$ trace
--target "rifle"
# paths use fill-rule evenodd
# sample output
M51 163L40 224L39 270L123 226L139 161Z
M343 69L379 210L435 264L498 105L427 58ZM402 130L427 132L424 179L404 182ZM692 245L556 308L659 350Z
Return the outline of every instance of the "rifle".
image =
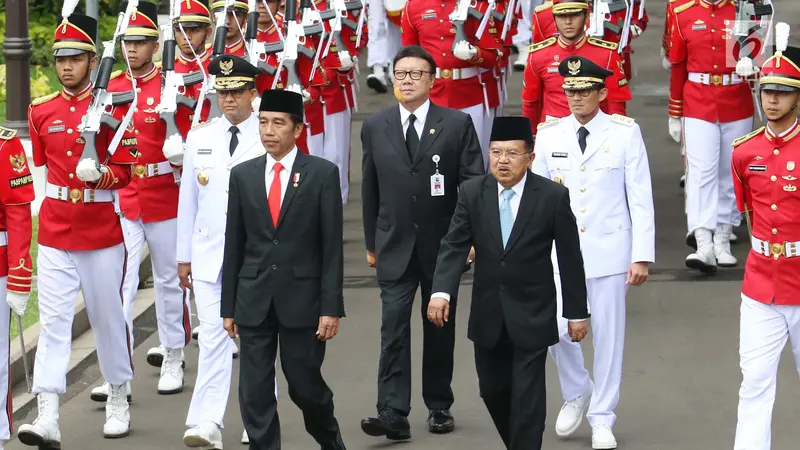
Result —
M341 61L352 61L352 57L347 49L347 47L341 37L341 31L343 24L358 34L357 42L360 38L363 21L363 4L361 0L353 0L349 1L341 0L332 0L330 3L331 7L327 10L319 12L322 20L331 21L331 35L322 54L323 59L328 55L332 41L335 40L339 57ZM355 11L361 10L358 23L346 18L348 11Z
M311 60L315 60L315 51L304 45L306 36L321 34L325 31L321 23L307 25L297 22L297 6L295 0L289 0L286 4L284 15L285 30L283 42L278 42L266 45L265 48L267 53L278 53L279 59L278 71L280 75L282 67L287 69L287 81L285 89L302 94L303 86L296 69L296 61L299 54ZM301 0L301 8L308 9L310 0ZM280 77L276 75L271 89L275 89Z
M233 5L234 0L226 0L221 11L216 13L216 24L212 52L212 60L224 54L225 50L228 29L226 24L226 20L229 8ZM216 89L214 88L215 80L215 75L209 75L205 80L201 88L201 91L197 101L202 103L207 98L210 103L209 121L222 115L218 102Z
M478 11L475 7L477 4L476 0L457 0L455 9L449 16L450 21L456 30L451 51L454 51L456 45L460 42L464 41L469 42L465 31L465 23L469 16L482 21L484 15Z
M610 22L610 19L614 13L627 10L628 6L627 2L623 0L594 0L590 20L590 27L588 31L588 36L601 38L606 30L618 36L622 33L623 29L620 25Z
M103 53L94 82L93 97L90 105L79 127L81 135L85 142L81 159L90 159L94 162L97 169L102 170L96 146L96 138L103 124L115 132L114 138L107 149L108 157L114 154L125 130L130 122L135 108L130 108L121 122L113 117L110 111L114 106L136 103L137 98L135 78L131 76L132 86L131 90L119 93L112 93L107 91L108 83L116 61L115 56L117 42L127 29L131 15L138 5L138 0L129 0L125 11L119 13L115 31L111 41L103 41Z
M245 42L247 47L248 59L252 65L261 69L270 76L276 76L277 68L265 62L266 58L262 59L262 56L267 54L265 43L258 41L258 22L259 14L257 10L257 4L258 0L248 0L248 12L246 30L244 36Z

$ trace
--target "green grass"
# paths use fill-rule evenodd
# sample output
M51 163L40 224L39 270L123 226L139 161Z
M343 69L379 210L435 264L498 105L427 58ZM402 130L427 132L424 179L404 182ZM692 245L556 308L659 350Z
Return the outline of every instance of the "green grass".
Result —
M22 319L23 325L23 329L26 329L33 324L37 323L39 319L38 296L38 292L34 284L27 306L26 311ZM33 274L37 275L37 264L36 264L38 249L38 216L33 218L33 230L31 250L30 251L33 263ZM12 313L11 328L11 333L10 335L12 339L16 338L19 334L17 323L16 315Z

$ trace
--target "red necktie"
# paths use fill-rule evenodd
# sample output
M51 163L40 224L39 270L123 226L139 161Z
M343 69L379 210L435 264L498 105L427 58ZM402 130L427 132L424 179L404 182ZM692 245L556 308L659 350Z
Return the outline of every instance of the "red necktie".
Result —
M268 204L271 214L274 226L277 227L281 206L281 187L280 174L283 169L282 163L276 162L273 167L274 174L273 179L268 192Z

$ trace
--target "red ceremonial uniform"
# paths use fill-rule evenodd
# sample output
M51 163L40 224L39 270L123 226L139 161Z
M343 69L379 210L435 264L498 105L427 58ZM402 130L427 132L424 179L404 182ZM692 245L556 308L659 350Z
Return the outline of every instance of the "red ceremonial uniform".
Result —
M725 0L716 5L703 0L692 0L685 3L677 3L673 10L673 27L671 35L669 60L672 64L670 82L669 115L676 118L687 117L714 123L728 123L752 117L755 112L749 86L735 74L735 67L728 67L727 47L731 40L736 13L733 1Z
M532 25L532 43L535 44L543 41L557 35L558 31L556 27L554 16L552 12L553 1L547 1L535 8L531 21Z
M467 39L478 51L471 61L465 61L455 57L451 49L454 43L455 29L449 19L456 6L456 0L413 0L406 2L402 19L402 45L419 45L431 54L437 66L436 80L430 94L431 100L438 105L455 109L464 109L482 103L484 96L481 81L480 69L490 70L497 66L502 46L497 38L491 48L482 48L475 38L480 22L469 16L464 26Z
M242 57L246 57L246 47L244 41L244 39L240 37L238 41L230 45L229 46L226 42L225 53L226 54Z
M499 65L503 58L498 56L494 66L490 69L480 68L481 74L480 75L484 98L485 107L491 110L500 106L500 87L498 86L499 70ZM500 35L502 31L503 21L495 21L494 17L490 16L481 38L477 41L478 47L485 49L495 49L499 55L504 52L503 43L500 39ZM490 3L483 1L476 4L478 11L485 15Z
M354 84L356 75L354 68L344 71L340 70L341 64L336 43L332 41L328 53L321 64L325 69L321 94L324 101L325 115L332 115L355 107L355 100ZM360 50L367 44L367 32L365 19L359 43L357 30L353 30L349 27L342 25L340 35L351 57L355 58L360 55ZM348 11L344 19L358 23L358 16L355 11ZM325 23L326 32L330 33L330 22ZM320 0L318 8L323 9L325 2ZM319 44L323 52L327 41ZM357 12L366 14L366 9Z
M676 4L676 0L669 0L666 6L664 27L662 35L662 48L665 55L669 55L670 50L671 34L674 25L673 8Z
M0 127L0 235L3 239L0 243L0 276L8 276L7 290L26 295L31 291L32 271L32 263L30 249L32 236L31 203L35 198L33 180L23 146L16 135L16 131Z
M120 221L112 202L90 202L95 190L118 190L127 185L131 177L131 165L136 159L128 150L120 146L112 157L108 155L107 146L113 136L106 126L102 128L95 141L100 162L106 161L108 170L97 183L85 183L77 178L75 170L83 152L84 141L77 129L91 102L92 87L90 84L83 92L73 95L64 91L33 100L28 112L30 135L33 147L33 159L36 166L47 166L47 183L60 192L58 198L45 197L39 212L39 228L38 241L40 245L70 251L102 249L123 243Z
M137 159L133 168L131 183L119 191L121 209L126 219L133 221L141 220L143 224L176 218L179 188L173 175L173 168L162 152L166 135L166 124L161 120L157 107L160 101L162 78L161 68L154 66L149 73L136 79L138 94L138 102L132 118L133 131L127 131L119 147L126 152L137 154ZM130 75L126 72L118 74L110 80L108 88L110 92L123 92L132 89ZM179 108L176 114L187 116L188 111L184 108ZM119 108L117 115L121 118L126 112L123 108Z
M202 54L198 55L198 62L192 59L188 59L180 52L175 59L175 73L186 74L197 72L202 69L208 75L208 69L211 59L211 53L207 47ZM190 130L194 115L194 111L185 112L183 107L179 105L178 111L181 113L176 115L176 123L183 139L185 140ZM185 89L183 93L189 97L197 99L200 93L202 82ZM205 100L201 113L200 123L205 122L208 118L210 111L210 104L208 100Z
M751 217L752 236L761 241L760 250L751 249L746 262L742 293L753 300L768 304L773 302L778 305L800 305L800 278L796 277L800 270L800 257L796 257L800 249L796 244L800 239L800 196L797 189L800 166L795 166L800 160L800 126L797 122L783 137L777 137L765 126L734 142L732 169L738 209ZM786 258L787 251L792 257Z
M606 80L609 98L601 104L601 109L608 114L626 114L626 102L632 98L622 67L622 62L618 53L616 44L585 36L574 45L567 45L559 38L555 37L531 46L524 74L522 95L523 105L523 115L530 119L535 135L538 123L544 121L547 116L561 118L571 114L566 96L562 87L564 78L558 73L558 66L565 58L575 55L584 57L604 68L615 73Z

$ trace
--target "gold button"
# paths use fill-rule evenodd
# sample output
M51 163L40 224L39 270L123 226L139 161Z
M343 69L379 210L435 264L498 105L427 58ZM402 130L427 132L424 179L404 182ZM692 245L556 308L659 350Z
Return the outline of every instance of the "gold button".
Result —
M443 53L442 56L447 56L447 53Z
M772 234L775 235L778 233L778 230L774 228L772 230Z
M778 208L776 204L772 204L771 207L771 209L774 211L778 209L776 208Z
M776 180L777 182L777 176L774 175L770 177L771 181L775 182Z
M71 151L67 151L67 156L72 156L72 152Z
M71 111L69 112L75 112L76 110L77 109L73 106L71 106L69 110Z
M586 188L584 187L585 188L581 188L580 190L582 193L586 192Z
M715 14L712 13L711 16L713 19L715 16Z
M232 170L231 166L230 168L229 166L227 170L230 172Z
M135 134L139 135L137 134L139 134L139 130L137 130L139 129L135 130Z
M139 112L139 110L137 106L135 109L134 107L134 112L137 113L135 112Z
M581 228L581 232L585 232L586 231L586 227L585 226Z
M73 179L74 178L74 174L71 173L68 175L70 179Z
M580 170L585 172L586 170L585 166L583 166L580 168L582 169Z
M226 194L230 193L229 192L229 189L226 189Z
M225 212L225 215L227 215L227 209Z
M777 156L777 155L781 154L780 153L779 149L774 149L773 154Z
M581 210L581 213L585 213L586 211L585 207L584 209L583 207Z
M714 33L715 31L715 29L711 29L711 32Z
M441 35L440 40L444 40L444 37L442 36Z
M443 19L440 19L440 23L443 23Z
M73 133L73 129L69 128L67 131L67 134L71 134Z
M718 67L718 65L714 65L714 69L717 69Z
M141 88L137 87L136 90L137 93L140 93L141 92Z
M712 50L716 50L716 47L714 46L712 46Z

